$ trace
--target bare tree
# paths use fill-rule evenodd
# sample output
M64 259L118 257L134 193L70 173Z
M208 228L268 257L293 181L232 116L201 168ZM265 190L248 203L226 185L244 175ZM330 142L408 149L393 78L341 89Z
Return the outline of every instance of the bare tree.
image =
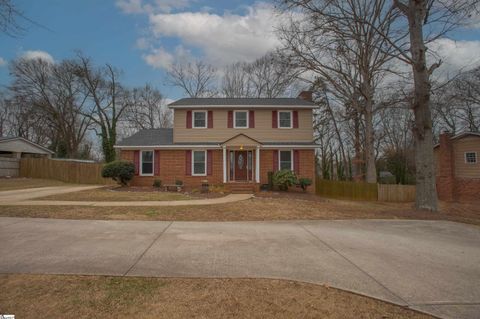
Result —
M1 32L10 36L16 36L24 30L19 23L18 20L23 17L23 15L12 2L11 0L0 0L0 30Z
M53 64L40 59L28 59L20 58L10 64L10 72L13 77L11 88L13 95L11 103L14 105L13 118L15 129L17 135L32 139L48 136L51 147L56 152L58 156L77 157L80 146L83 142L87 131L90 125L90 120L80 115L80 111L84 105L86 97L81 90L81 86L74 74L74 64L67 60L57 64Z
M125 121L127 127L136 131L142 129L146 129L165 128L172 127L173 121L173 116L172 111L167 108L165 104L165 100L159 90L152 88L148 83L144 87L132 89L129 93L129 100L128 107L125 113Z
M385 34L390 34L390 24L395 18L394 12L389 8L386 0L369 1L357 0L314 0L310 1L302 0L282 0L283 5L288 9L300 10L302 14L300 20L295 10L293 16L288 25L281 28L280 34L290 59L295 64L307 71L312 72L323 81L327 82L345 98L350 99L350 105L363 116L364 124L366 175L367 182L375 183L377 180L375 162L375 134L373 125L375 109L375 90L388 71L392 72L389 63L392 59L393 47L385 38L377 33L378 28ZM346 90L342 86L348 83L350 87Z
M104 67L96 67L89 58L79 54L75 66L75 74L79 79L83 86L84 93L87 97L87 102L82 109L82 114L95 124L94 129L97 135L100 136L103 154L106 162L114 161L116 156L114 146L117 140L117 128L128 106L128 101L125 90L118 81L119 71L107 63Z
M167 71L167 83L183 90L186 95L193 98L206 97L211 97L217 94L214 88L214 83L216 76L216 71L214 67L199 60L193 63L184 61L173 64Z

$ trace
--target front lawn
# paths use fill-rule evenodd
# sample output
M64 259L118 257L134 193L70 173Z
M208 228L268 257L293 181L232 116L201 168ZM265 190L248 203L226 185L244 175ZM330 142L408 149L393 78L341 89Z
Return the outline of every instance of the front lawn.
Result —
M186 200L192 199L192 197L181 193L172 192L154 191L150 190L145 192L141 189L129 188L122 188L108 187L106 188L102 188L61 194L48 196L47 197L37 198L34 200L48 200L71 201L146 201L163 201Z
M44 179L26 178L0 178L0 191L15 190L21 189L36 188L43 187L60 186L64 186L69 185L63 182L55 180Z
M93 276L25 275L0 275L0 286L4 293L0 294L0 305L1 313L13 314L18 318L209 318L335 318L434 318L405 308L370 298L323 286L284 280L254 279L195 279Z
M297 196L280 194L276 197L256 197L252 199L232 203L200 206L132 207L52 206L0 206L0 216L57 218L72 219L137 220L195 221L251 221L274 220L319 220L342 219L412 219L435 220L447 220L480 225L480 206L474 203L470 204L453 204L441 203L441 212L435 213L413 210L412 203L396 203L362 202L324 199L314 196Z

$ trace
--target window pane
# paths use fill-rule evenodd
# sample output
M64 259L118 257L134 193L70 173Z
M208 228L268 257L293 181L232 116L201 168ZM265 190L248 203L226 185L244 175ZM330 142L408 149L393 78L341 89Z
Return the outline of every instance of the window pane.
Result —
M289 151L280 151L280 161L279 165L281 170L284 169L292 170L291 169L291 152Z
M142 163L142 174L152 174L153 172L153 164L151 163Z
M203 151L194 151L193 154L194 158L193 159L193 163L194 165L193 170L194 174L205 174L205 152Z
M247 112L235 112L235 126L238 127L247 127Z
M279 112L280 124L279 122L280 127L291 127L291 113L289 112Z
M142 162L153 162L153 151L142 151Z
M206 127L206 113L204 112L194 112L194 127Z
M469 153L465 153L466 161L468 163L476 163L476 153L474 152L467 152Z

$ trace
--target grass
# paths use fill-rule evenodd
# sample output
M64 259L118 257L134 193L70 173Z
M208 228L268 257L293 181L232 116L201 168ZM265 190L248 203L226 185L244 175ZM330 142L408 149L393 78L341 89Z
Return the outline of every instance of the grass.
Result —
M42 179L28 178L0 178L0 191L14 190L23 189L43 187L60 186L65 186L69 184L63 182L55 180Z
M157 191L132 191L119 189L105 188L101 188L99 189L87 190L83 191L61 194L48 196L40 198L36 198L35 200L49 200L72 201L162 201L185 200L192 199L192 197L181 193Z
M0 308L2 313L14 314L19 318L183 318L230 318L234 317L253 318L410 318L416 319L433 317L399 306L336 289L318 285L282 280L256 279L196 279L80 276L36 275L0 275L0 287L4 293L0 294Z
M299 220L360 219L410 219L433 220L446 220L480 225L480 208L478 204L456 204L441 203L441 212L435 213L414 210L411 203L360 202L339 200L328 200L315 197L289 196L281 195L275 198L265 197L256 197L252 199L233 203L199 206L157 207L102 207L80 206L0 206L0 216L78 219L127 220L204 221L251 221L274 220Z

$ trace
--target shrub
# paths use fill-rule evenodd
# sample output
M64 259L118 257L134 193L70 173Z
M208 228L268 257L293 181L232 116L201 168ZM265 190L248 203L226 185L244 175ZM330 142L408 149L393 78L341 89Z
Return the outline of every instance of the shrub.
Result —
M183 185L183 181L181 180L177 180L179 179L175 180L175 185L180 186L182 186Z
M273 176L273 184L281 190L286 191L288 190L288 188L295 184L297 179L295 173L290 170L282 170L275 172Z
M267 190L273 190L273 173L272 171L268 171L267 175L268 177L268 186Z
M159 179L155 179L153 183L153 187L158 188L160 188L162 185L162 181Z
M311 185L312 184L312 180L308 178L301 178L298 180L298 184L299 184L303 191L306 191L307 187Z
M127 186L134 176L135 172L135 167L133 163L125 161L114 161L104 165L102 169L102 177L107 178L111 178L121 185L123 186Z

